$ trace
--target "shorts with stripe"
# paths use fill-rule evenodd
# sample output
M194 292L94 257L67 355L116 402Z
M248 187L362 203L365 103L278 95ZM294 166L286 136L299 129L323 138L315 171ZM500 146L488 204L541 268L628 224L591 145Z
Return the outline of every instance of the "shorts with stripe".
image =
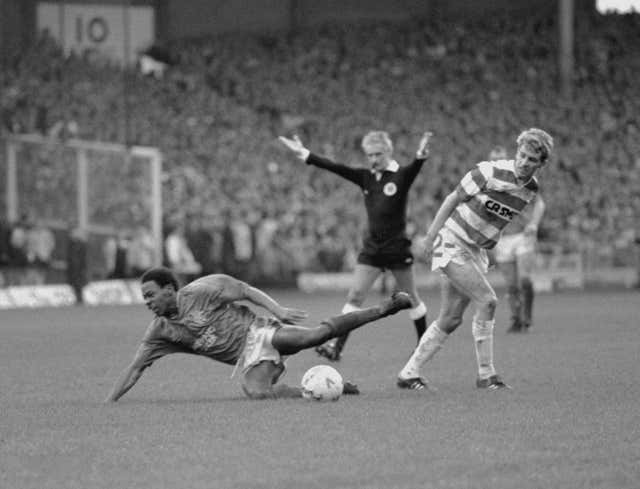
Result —
M475 263L483 273L487 273L488 269L488 258L486 250L474 245L465 242L449 229L444 226L438 234L434 243L431 266L433 271L444 269L449 262L459 265L464 265L470 263Z
M257 317L248 329L244 349L238 361L237 367L243 374L256 365L264 361L271 361L278 365L282 365L284 374L284 358L276 349L271 342L276 331L282 327L281 323L275 319L263 317Z

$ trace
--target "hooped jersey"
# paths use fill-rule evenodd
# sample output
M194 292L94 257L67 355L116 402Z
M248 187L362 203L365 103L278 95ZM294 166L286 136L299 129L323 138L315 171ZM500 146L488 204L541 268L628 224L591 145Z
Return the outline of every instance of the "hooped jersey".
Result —
M446 221L445 226L466 242L487 249L493 248L496 244L503 229L521 213L528 203L532 201L538 192L538 182L534 177L524 184L519 184L516 177L514 160L483 161L464 176L456 188L456 192L463 199Z

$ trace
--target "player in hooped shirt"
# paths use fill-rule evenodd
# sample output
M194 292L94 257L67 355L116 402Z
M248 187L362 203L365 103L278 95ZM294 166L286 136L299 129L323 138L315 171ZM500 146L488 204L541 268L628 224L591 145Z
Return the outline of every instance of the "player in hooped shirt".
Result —
M439 351L448 337L462 322L464 312L472 300L477 309L472 321L472 333L474 338L478 371L476 387L494 390L508 387L496 372L493 360L493 332L497 296L486 276L488 262L487 250L494 247L503 228L521 213L527 204L533 200L538 191L537 171L547 163L553 148L553 140L544 130L533 128L521 133L517 139L517 152L514 160L490 161L481 162L464 176L454 191L445 198L427 232L422 244L426 256L432 255L432 269L441 273L441 306L438 317L427 329L411 357L399 374L397 384L401 388L420 390L428 387L426 380L420 374L421 367Z
M504 277L507 291L507 300L510 313L510 323L507 333L527 332L532 325L533 305L535 294L532 279L532 274L535 267L536 255L537 234L546 206L542 196L538 193L532 202L514 219L505 227L497 244L490 254ZM499 146L490 151L490 160L506 160L506 149Z
M142 295L147 306L155 315L131 363L116 382L107 399L110 403L117 401L138 381L144 371L160 358L171 353L186 353L199 355L231 365L242 373L242 387L247 396L253 399L301 396L301 389L277 383L285 369L284 357L318 345L333 337L345 334L363 325L412 306L408 294L400 292L376 306L359 311L330 318L313 327L295 326L307 317L307 313L301 310L283 307L266 293L228 275L218 274L204 276L179 289L177 279L171 270L164 268L152 268L141 276ZM258 315L239 301L247 301L268 310L274 317ZM357 386L345 382L344 394L358 394Z
M373 131L366 134L362 141L362 147L371 166L358 168L340 164L310 152L296 135L292 139L280 137L280 141L300 159L311 165L330 171L359 186L363 192L368 224L362 250L359 254L354 273L354 283L349 292L342 313L359 310L376 279L386 270L390 270L394 277L398 289L408 292L412 301L412 308L407 312L414 324L418 340L426 329L426 307L418 294L413 274L413 256L411 252L411 241L406 234L406 213L409 190L429 154L428 141L432 133L426 133L422 136L415 158L409 165L401 166L392 158L393 143L385 131ZM346 334L316 348L317 353L331 360L339 360L347 338Z

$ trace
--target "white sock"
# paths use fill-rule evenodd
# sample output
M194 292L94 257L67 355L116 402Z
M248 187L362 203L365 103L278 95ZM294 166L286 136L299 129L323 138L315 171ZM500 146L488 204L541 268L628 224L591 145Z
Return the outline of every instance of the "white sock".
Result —
M361 308L350 303L346 303L343 307L341 313L344 314L361 310Z
M420 318L426 315L427 313L427 308L425 304L421 301L417 307L408 310L408 314L411 320L415 320Z
M488 320L482 321L474 317L472 324L472 329L475 345L478 368L478 374L479 378L484 379L488 378L496 374L493 359L493 332L495 320Z
M430 360L441 348L448 335L440 329L435 321L434 321L422 336L418 345L414 351L411 357L399 374L399 377L405 379L409 378L420 377L420 370L423 364Z

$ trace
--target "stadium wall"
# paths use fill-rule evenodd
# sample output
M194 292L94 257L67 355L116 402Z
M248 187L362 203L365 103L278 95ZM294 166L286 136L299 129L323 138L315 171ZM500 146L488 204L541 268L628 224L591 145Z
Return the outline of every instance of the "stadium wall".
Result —
M480 17L508 11L523 15L546 13L554 15L561 0L328 0L320 1L310 0L129 0L125 3L121 0L47 0L62 5L109 5L152 6L156 13L156 32L158 41L219 34L229 32L265 32L299 29L328 22L350 22L375 19L400 20L415 17L439 16L453 21ZM39 0L0 0L0 60L4 60L27 46L36 36L36 14ZM572 0L576 10L586 10L595 12L595 0Z
M270 31L288 29L299 29L328 22L349 22L376 19L400 20L418 16L436 15L454 18L474 18L485 15L492 15L499 11L512 10L523 14L547 11L555 11L557 0L460 0L326 0L319 2L312 0L236 0L232 2L224 0L167 0L159 3L159 16L165 38L172 39L241 31Z

